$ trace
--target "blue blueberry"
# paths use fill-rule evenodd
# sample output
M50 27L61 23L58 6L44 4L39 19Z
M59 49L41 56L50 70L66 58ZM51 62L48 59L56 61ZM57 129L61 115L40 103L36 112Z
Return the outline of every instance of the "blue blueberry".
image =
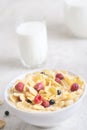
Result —
M55 104L55 100L52 99L49 101L50 105L51 105Z
M28 103L32 103L32 101L28 99L26 100Z
M8 116L9 116L9 111L5 111L5 115Z
M57 95L60 95L61 94L61 90L57 90Z

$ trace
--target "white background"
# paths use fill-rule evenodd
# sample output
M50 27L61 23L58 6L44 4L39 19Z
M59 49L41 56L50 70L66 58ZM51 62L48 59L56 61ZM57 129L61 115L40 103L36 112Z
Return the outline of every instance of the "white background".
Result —
M25 72L29 71L29 69L24 68L20 61L19 54L19 52L17 44L17 38L15 33L15 29L17 24L23 21L23 19L32 20L46 20L48 32L48 57L47 62L44 66L44 69L45 68L66 69L70 71L73 71L80 74L85 78L86 81L87 77L87 40L85 39L78 39L74 38L64 25L64 19L63 4L63 0L4 0L0 1L0 98L4 99L3 93L4 93L5 86L10 82L10 80L22 73ZM74 118L72 119L68 122L66 122L64 126L61 126L60 130L83 130L87 129L86 120L87 122L87 103L86 98L83 102L81 109L81 113ZM22 125L19 124L22 122L13 116L11 114L10 117L3 117L4 110L6 110L6 106L4 105L1 107L0 105L0 118L4 118L5 121L6 119L7 124L4 130L21 130L20 125L21 127L26 123L22 123ZM29 130L36 130L36 128L33 128L29 127ZM14 120L14 123L11 121ZM58 128L55 129L58 130Z

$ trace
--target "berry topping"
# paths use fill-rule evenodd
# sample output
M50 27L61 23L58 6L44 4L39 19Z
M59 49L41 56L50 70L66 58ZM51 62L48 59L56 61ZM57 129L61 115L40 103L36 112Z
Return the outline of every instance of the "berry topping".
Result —
M55 100L52 99L49 101L50 105L51 105L55 104Z
M55 81L60 84L61 82L62 81L58 78L55 78Z
M57 90L57 95L60 95L61 94L61 90Z
M59 73L57 73L56 76L56 78L59 78L60 80L64 79L64 78L63 74Z
M25 85L21 82L20 82L16 84L15 89L20 92L23 92L24 86Z
M34 102L36 104L38 104L42 102L42 96L41 95L37 95L36 97L35 95Z
M51 106L50 105L49 101L45 100L42 102L42 106L47 107Z
M45 72L40 72L41 74L45 74Z
M28 99L26 100L28 103L32 103L32 101Z
M44 85L40 82L41 83L37 83L34 87L37 91L39 91L43 89L44 89Z
M77 91L79 89L79 85L77 83L73 83L71 87L71 91Z
M5 111L5 115L8 116L9 116L9 111Z

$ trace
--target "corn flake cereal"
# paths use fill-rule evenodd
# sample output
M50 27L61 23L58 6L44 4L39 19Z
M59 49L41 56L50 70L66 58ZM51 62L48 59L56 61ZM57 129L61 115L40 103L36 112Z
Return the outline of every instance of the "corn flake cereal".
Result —
M66 71L61 71L57 70L53 71L48 70L44 70L41 72L36 72L31 74L27 74L24 78L25 79L18 79L14 84L9 90L9 100L19 109L26 111L54 111L58 109L66 107L76 102L80 98L83 93L85 84L83 80L78 76L72 74Z

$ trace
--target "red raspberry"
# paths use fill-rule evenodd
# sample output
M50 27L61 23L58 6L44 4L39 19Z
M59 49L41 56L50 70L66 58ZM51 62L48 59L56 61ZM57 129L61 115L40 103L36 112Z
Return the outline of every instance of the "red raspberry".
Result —
M15 85L15 89L20 92L23 92L24 86L25 85L21 82L20 82Z
M42 106L47 107L51 106L50 105L49 101L45 100L42 102Z
M71 91L77 91L79 89L79 85L77 83L73 83L71 87Z
M60 80L64 79L64 78L63 74L59 73L57 73L56 76L56 78L59 78Z
M40 82L41 83L37 83L34 87L37 91L39 91L43 89L44 89L44 85Z
M42 96L41 95L37 95L36 97L35 95L34 102L36 104L38 104L42 102Z
M55 81L60 84L61 82L62 81L58 78L55 78Z

